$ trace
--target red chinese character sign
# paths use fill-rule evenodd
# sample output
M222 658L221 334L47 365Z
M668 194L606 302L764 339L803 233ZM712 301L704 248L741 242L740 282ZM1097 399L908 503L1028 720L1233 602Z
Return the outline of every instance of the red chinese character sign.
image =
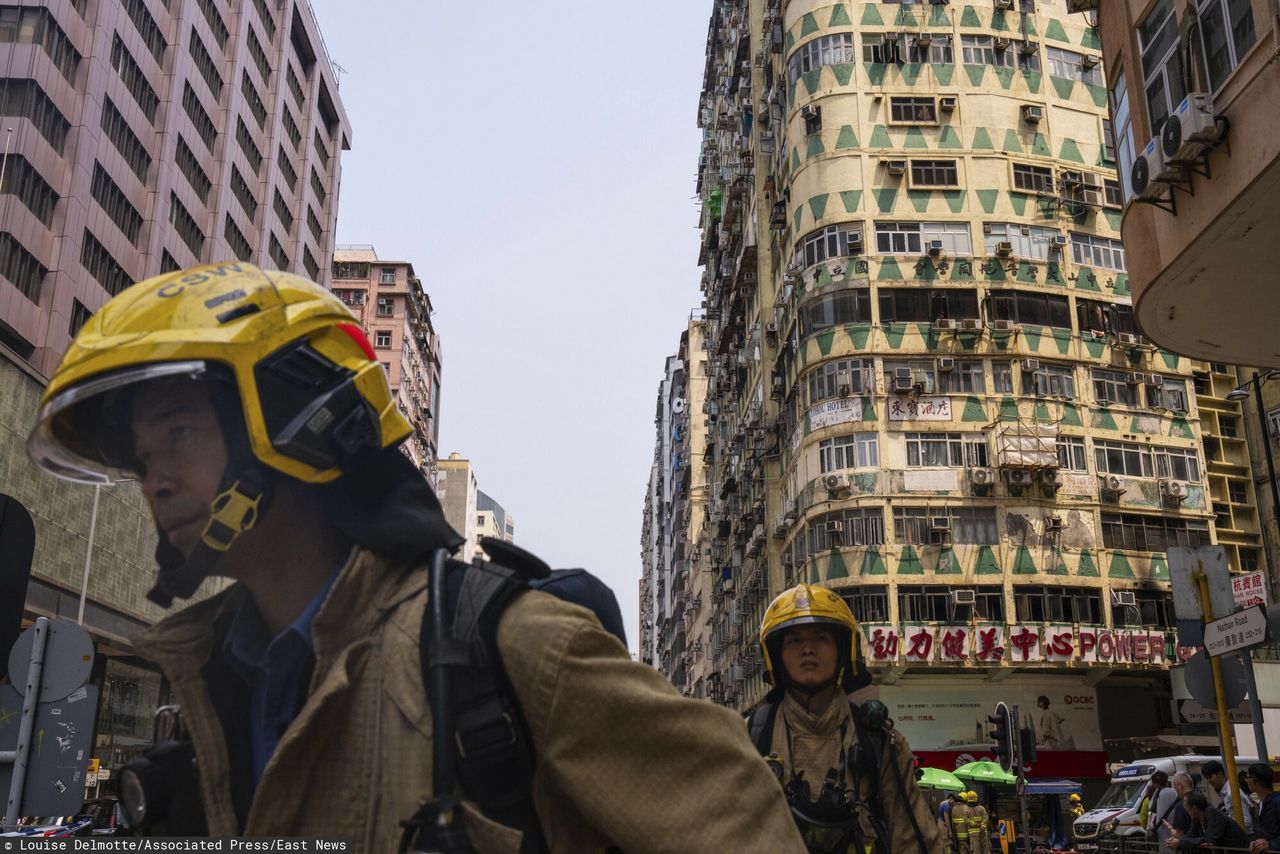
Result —
M937 630L928 626L909 626L904 628L906 643L905 656L908 662L923 663L928 663L933 660Z
M1164 633L1144 630L1125 630L1083 626L1027 624L1010 625L945 626L876 624L863 626L868 663L872 665L945 663L990 665L1005 662L1012 664L1053 663L1068 665L1075 662L1141 666L1169 666L1172 654L1169 639Z
M1267 603L1265 591L1264 574L1260 571L1231 576L1231 586L1234 602L1240 609L1261 605L1265 606Z
M951 399L947 397L929 397L895 396L889 399L888 412L890 421L952 421Z

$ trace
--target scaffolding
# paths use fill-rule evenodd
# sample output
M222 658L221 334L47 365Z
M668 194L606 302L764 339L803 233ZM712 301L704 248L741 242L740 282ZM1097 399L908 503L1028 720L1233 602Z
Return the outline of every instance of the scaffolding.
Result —
M997 431L996 462L999 467L1040 470L1059 468L1057 444L1059 433L1059 423L1028 423L1020 419L1015 423L1006 424Z

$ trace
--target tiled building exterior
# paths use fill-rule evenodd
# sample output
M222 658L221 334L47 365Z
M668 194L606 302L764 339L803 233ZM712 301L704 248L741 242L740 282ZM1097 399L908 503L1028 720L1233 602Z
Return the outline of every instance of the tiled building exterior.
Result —
M712 13L700 117L705 136L698 185L703 203L706 391L704 443L691 449L707 467L706 523L687 531L695 556L705 556L716 586L694 609L709 635L697 653L655 662L666 672L705 673L685 690L745 710L766 692L754 636L771 596L802 579L825 584L843 594L863 626L864 650L882 692L928 764L946 764L984 749L983 718L999 698L1018 702L1032 719L1041 693L1056 712L1067 707L1073 743L1042 748L1039 776L1059 773L1097 779L1105 773L1103 741L1173 727L1166 670L1175 657L1166 547L1214 541L1214 516L1204 455L1192 362L1143 341L1134 323L1119 229L1121 208L1097 33L1063 2L985 2L918 5L820 0L719 0Z
M402 411L414 426L414 433L402 447L435 484L438 454L441 359L440 341L431 320L431 301L411 263L380 259L372 245L342 245L333 254L332 289L358 319L388 374L392 392Z
M306 275L326 284L337 209L341 151L349 148L351 133L331 66L309 3L299 0L48 0L41 3L0 7L0 108L4 146L0 240L0 340L47 376L84 320L123 287L149 276L202 263L237 259Z

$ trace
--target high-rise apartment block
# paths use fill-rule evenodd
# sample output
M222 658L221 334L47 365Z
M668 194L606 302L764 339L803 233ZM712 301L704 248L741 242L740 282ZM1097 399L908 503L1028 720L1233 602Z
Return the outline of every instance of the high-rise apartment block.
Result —
M1123 739L1176 727L1167 668L1177 655L1166 549L1230 539L1233 570L1258 559L1250 531L1215 527L1251 501L1223 454L1205 463L1202 422L1213 428L1216 448L1231 445L1232 411L1202 402L1200 366L1145 339L1136 325L1120 231L1123 203L1097 31L1064 0L894 3L805 0L716 0L712 13L700 110L704 347L668 369L660 400L660 463L673 453L666 400L691 397L693 377L705 377L705 401L688 416L702 429L685 457L705 475L704 520L675 515L673 492L650 489L650 513L662 500L662 523L646 522L645 550L655 554L662 524L707 571L652 584L640 607L655 632L642 651L690 693L746 710L766 692L756 638L763 611L776 593L800 581L824 584L843 595L863 628L861 649L882 694L925 764L948 767L989 750L984 719L997 699L1019 703L1042 740L1036 775L1102 781L1108 758L1124 758ZM680 656L660 639L664 619L695 614ZM690 579L706 577L712 589L696 593Z
M337 81L308 0L49 0L0 8L0 115L4 154L0 167L0 341L48 375L86 318L129 284L160 273L213 261L246 260L267 268L290 270L327 284L340 176L340 152L349 148L351 132L338 92Z
M466 540L458 556L459 560L470 561L479 556L478 539L480 535L478 528L478 515L479 491L475 471L469 460L454 452L445 459L439 460L435 488L447 521L454 530Z
M477 537L489 537L513 544L515 527L514 517L506 509L490 496L482 491L477 492Z
M416 464L434 483L438 456L441 356L440 341L431 321L432 308L430 299L411 263L379 259L372 245L341 245L333 253L332 289L358 319L388 375L392 391L402 411L414 426L414 433L403 446Z

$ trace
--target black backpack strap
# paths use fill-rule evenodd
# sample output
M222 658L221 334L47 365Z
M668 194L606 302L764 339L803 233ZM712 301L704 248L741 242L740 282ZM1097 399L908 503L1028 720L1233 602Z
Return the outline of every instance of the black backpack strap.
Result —
M748 730L750 739L761 756L766 756L772 752L772 740L779 703L766 701L753 712L748 721Z

